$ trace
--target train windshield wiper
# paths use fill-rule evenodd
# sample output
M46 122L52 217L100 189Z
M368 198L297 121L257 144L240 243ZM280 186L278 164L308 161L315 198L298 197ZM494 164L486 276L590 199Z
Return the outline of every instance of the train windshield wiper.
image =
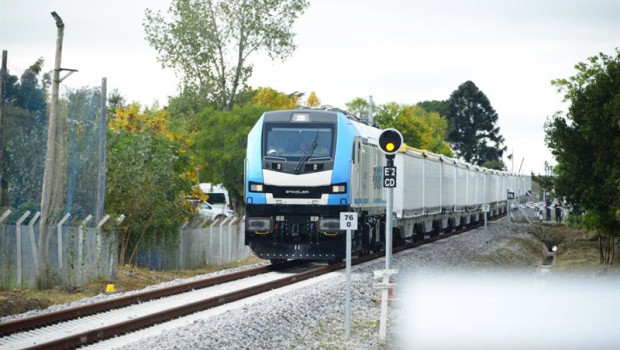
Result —
M309 149L304 153L294 171L296 175L297 174L300 174L304 165L312 155L318 144L318 140L319 132L318 129L315 138L312 142Z

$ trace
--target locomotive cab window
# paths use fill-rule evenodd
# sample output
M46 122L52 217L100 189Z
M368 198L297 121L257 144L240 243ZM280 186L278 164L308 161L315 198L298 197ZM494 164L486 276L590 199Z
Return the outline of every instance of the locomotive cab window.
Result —
M309 124L265 124L265 130L263 148L263 157L277 158L289 161L298 161L305 156L311 161L318 158L331 158L333 154L333 143L334 129L333 125L325 124Z

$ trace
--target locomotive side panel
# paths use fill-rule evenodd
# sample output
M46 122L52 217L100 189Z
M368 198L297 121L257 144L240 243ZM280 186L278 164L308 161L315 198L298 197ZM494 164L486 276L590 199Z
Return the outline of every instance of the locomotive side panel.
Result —
M354 148L354 153L351 174L351 185L352 207L368 211L368 215L380 215L385 211L386 192L383 187L382 180L383 155L379 148L374 144L367 142L359 136L355 141Z

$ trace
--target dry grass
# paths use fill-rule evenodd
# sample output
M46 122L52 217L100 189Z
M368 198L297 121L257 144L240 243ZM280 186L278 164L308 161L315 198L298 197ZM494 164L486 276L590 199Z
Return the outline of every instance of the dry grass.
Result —
M534 226L530 231L549 246L554 245L558 246L553 266L554 271L561 273L571 273L576 272L591 275L596 275L612 273L616 275L620 275L620 263L616 262L613 266L600 265L599 260L599 253L598 242L596 238L596 233L582 229L568 227L561 225Z
M230 268L257 263L263 261L255 257L222 266L206 266L198 269L167 271L155 271L130 265L119 267L118 275L116 279L112 281L102 280L94 281L78 288L58 287L51 289L38 291L24 290L0 291L0 317L12 314L21 313L33 309L39 309L58 304L62 304L81 299L94 296L105 292L106 285L110 283L114 284L116 291L120 292L141 289L148 286L177 279L187 278Z

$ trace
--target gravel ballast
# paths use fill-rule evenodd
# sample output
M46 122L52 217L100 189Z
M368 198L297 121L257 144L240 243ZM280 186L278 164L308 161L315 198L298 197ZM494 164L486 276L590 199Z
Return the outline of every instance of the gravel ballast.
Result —
M385 259L375 261L352 267L352 314L351 337L345 340L345 270L302 283L285 291L275 292L243 306L231 307L226 311L215 316L200 318L183 326L162 326L163 331L155 330L144 336L130 335L116 339L114 346L121 343L123 349L341 349L397 349L399 342L396 332L399 319L399 301L390 302L387 341L379 339L380 291L374 288L373 271L385 269ZM509 227L506 218L488 223L487 232L480 228L394 255L392 268L399 270L392 280L397 286L394 293L398 300L408 280L419 273L435 275L457 271L474 271L478 274L484 274L509 267L535 274L546 255L547 250L543 244L527 232L527 226L515 224ZM114 295L101 295L62 305L56 305L47 309L1 318L0 322L92 303L119 296L140 292L135 291ZM193 279L230 272L240 269L232 269L188 279L181 279L146 288L151 289L166 285L183 283ZM98 346L110 347L103 343Z
M385 261L381 259L374 262L354 267L352 275L352 317L351 338L345 339L344 311L345 307L345 272L334 273L334 278L324 279L319 283L290 291L214 317L198 320L187 326L163 331L160 335L125 345L123 349L390 349L398 348L393 330L398 317L398 308L391 303L388 325L387 341L379 339L380 293L374 288L373 271L385 269ZM399 296L399 286L404 284L409 276L422 272L434 274L459 270L474 270L482 273L508 267L518 268L534 274L546 255L546 249L542 243L526 233L526 227L513 224L511 233L505 219L488 224L486 236L482 228L395 255L393 259L393 268L400 270L393 280L397 285L394 295Z

